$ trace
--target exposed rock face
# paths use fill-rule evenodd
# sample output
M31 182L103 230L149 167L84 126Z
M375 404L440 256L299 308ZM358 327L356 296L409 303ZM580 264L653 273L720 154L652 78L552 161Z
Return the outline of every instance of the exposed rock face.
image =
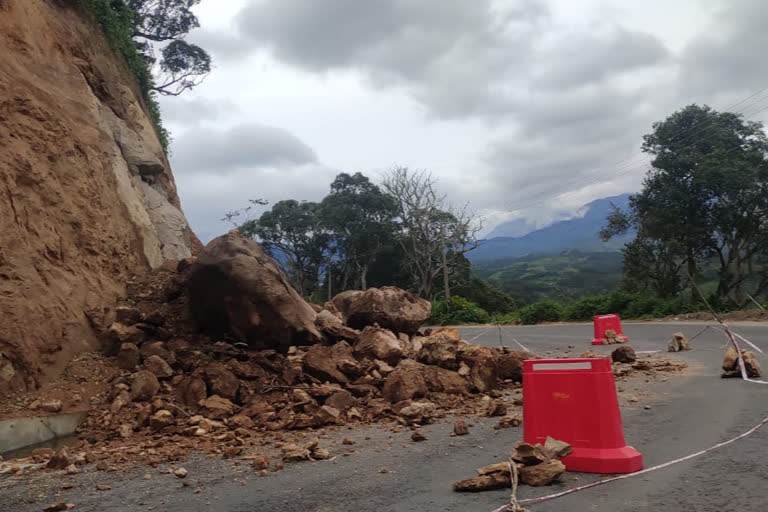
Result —
M383 287L381 288L371 288L364 292L343 292L335 297L332 302L342 313L348 326L359 329L376 324L383 328L412 335L429 319L431 312L431 303L411 293L396 287Z
M75 354L98 347L96 330L109 325L117 300L125 295L124 284L129 276L160 265L167 259L184 259L199 244L181 211L174 180L133 78L109 47L100 30L68 2L37 0L3 0L0 4L0 220L0 391L33 389L46 379L55 376Z
M233 335L255 349L275 348L285 350L290 346L313 344L321 340L322 336L315 325L316 314L312 307L288 284L276 262L265 254L255 242L233 231L211 241L200 253L196 262L192 265L188 283L191 310L200 328L214 336Z

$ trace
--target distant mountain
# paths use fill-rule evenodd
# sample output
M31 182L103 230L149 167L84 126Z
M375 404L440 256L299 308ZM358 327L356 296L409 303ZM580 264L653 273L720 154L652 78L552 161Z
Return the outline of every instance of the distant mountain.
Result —
M474 262L510 259L532 254L546 254L557 253L568 250L576 250L597 252L604 251L616 251L634 236L634 232L617 237L608 242L600 241L599 232L611 210L611 203L623 209L627 209L629 193L596 200L582 207L574 218L557 222L519 237L495 237L484 240L477 249L467 254L468 258Z

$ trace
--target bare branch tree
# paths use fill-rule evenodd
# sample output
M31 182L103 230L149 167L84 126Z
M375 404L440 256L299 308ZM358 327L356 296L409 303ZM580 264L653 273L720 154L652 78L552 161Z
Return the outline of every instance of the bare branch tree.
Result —
M465 207L456 209L446 202L446 196L436 192L436 181L431 174L424 170L412 171L406 167L396 167L385 176L382 186L396 201L399 220L401 230L399 240L407 259L407 266L419 295L432 300L436 295L435 283L442 273L444 280L443 286L446 297L451 297L447 279L455 270L461 256L477 247L477 234L482 227L479 219Z

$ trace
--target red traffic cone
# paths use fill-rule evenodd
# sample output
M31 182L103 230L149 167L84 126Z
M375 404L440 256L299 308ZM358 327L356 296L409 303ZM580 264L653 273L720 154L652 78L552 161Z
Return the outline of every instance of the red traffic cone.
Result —
M641 470L643 466L642 455L632 447L626 446L610 358L591 358L587 359L544 359L523 361L523 390L524 440L530 444L545 443L547 436L569 443L574 451L561 459L569 471L597 473L630 473Z
M620 318L618 314L601 315L594 316L594 338L591 345L600 345L627 342L628 338L623 333Z

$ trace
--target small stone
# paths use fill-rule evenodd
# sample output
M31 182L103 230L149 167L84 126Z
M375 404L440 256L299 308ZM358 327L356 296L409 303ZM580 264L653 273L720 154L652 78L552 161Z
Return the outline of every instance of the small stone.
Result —
M183 479L187 477L188 473L188 472L185 468L181 467L177 469L172 473L178 478Z
M171 412L163 409L156 412L150 419L150 427L154 430L160 430L174 423L174 418Z
M355 443L355 441L345 437L344 439L343 437L342 444L345 445L354 445Z
M412 432L411 439L415 442L427 441L427 437L422 433L418 431Z
M505 428L518 427L522 423L521 419L517 416L512 415L508 415L500 418L497 428Z
M378 472L383 474L384 473L389 473L389 470L385 467L381 467Z
M506 415L507 411L506 403L505 405L502 401L495 400L488 406L487 413L487 417L495 417L502 416Z
M43 512L57 512L71 510L75 508L75 505L71 503L66 503L62 502L47 506L43 510Z
M100 491L104 491L111 490L111 486L106 484L97 484L96 487L96 489Z
M629 364L636 362L636 355L634 349L628 345L624 345L619 347L612 352L611 357L614 362L625 363Z
M144 367L151 372L158 378L169 378L173 376L174 372L167 362L158 355L151 355L144 360Z
M46 466L48 469L52 469L59 470L67 468L71 463L68 453L66 448L62 448L49 460Z
M253 458L253 460L251 464L254 469L259 470L265 470L269 467L269 463L270 463L269 459L262 455L258 455Z
M63 406L61 400L54 399L46 401L41 404L41 409L47 412L53 413L61 411Z
M644 408L646 410L650 410L652 407L649 405L645 405Z
M79 470L75 464L71 464L65 468L66 472L69 474L74 474L79 473Z
M566 469L564 465L560 460L552 459L535 465L527 466L520 468L520 480L527 485L536 486L541 486L550 484L553 480L559 477Z
M486 475L475 477L453 483L454 492L476 492L506 488L511 487L511 482L508 473L497 472Z
M469 429L464 419L460 418L455 420L453 432L456 436L466 435L469 433Z
M322 448L316 448L316 449L312 451L311 456L313 459L320 460L326 460L332 457L331 456L330 452L326 449Z
M150 480L151 478L151 474L149 473L145 473L143 477L146 480Z

